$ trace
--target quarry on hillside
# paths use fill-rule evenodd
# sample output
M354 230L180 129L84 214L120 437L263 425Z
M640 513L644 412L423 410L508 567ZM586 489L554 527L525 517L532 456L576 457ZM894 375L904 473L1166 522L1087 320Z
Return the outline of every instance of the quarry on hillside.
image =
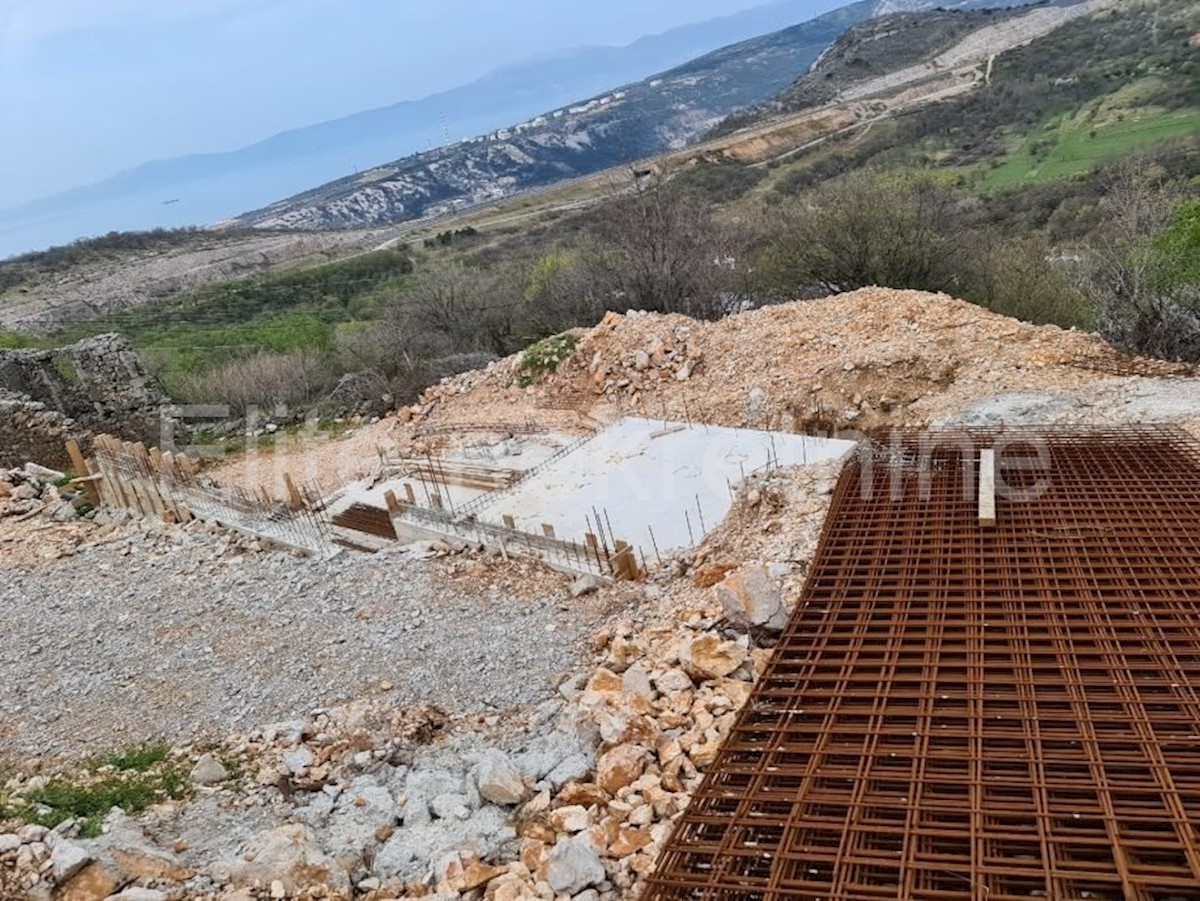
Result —
M280 434L272 447L201 462L194 452L79 434L70 478L36 460L0 472L0 598L7 634L0 660L0 898L96 899L443 898L599 901L711 891L769 896L982 898L969 884L940 875L943 857L997 888L989 897L1193 898L1196 810L1190 754L1176 738L1195 726L1192 604L1176 595L1200 559L1191 529L1200 380L1189 367L1121 355L1092 335L1021 323L943 295L872 288L816 301L768 307L710 322L633 312L574 332L574 352L532 380L518 355L430 386L414 403L335 438ZM1012 425L1018 438L1049 442L1053 492L1026 507L1000 493L995 527L982 523L976 466ZM1048 553L1082 606L1068 623L1041 602L1053 579L1035 562ZM919 435L950 436L931 483L935 502L921 499ZM1042 823L1053 860L994 825L1002 815ZM1161 598L1160 607L1117 608L1098 587ZM1105 832L1105 803L1123 819L1119 836ZM979 656L1001 627L1005 654ZM792 839L818 846L802 867ZM957 811L953 836L932 822ZM1017 759L1043 761L1044 780ZM871 478L896 493L862 491ZM1171 551L1171 578L1154 568Z

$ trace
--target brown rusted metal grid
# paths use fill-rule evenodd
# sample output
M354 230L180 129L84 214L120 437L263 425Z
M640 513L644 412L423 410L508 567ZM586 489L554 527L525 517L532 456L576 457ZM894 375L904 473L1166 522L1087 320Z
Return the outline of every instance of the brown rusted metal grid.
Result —
M915 439L845 469L804 595L777 652L658 862L646 899L900 899L1010 901L1029 898L1152 901L1200 898L1200 453L1183 434L1158 430L1047 436L1050 472L1005 473L1016 488L1049 479L1037 499L998 498L998 526L980 527L971 462L994 436L945 435L923 478Z

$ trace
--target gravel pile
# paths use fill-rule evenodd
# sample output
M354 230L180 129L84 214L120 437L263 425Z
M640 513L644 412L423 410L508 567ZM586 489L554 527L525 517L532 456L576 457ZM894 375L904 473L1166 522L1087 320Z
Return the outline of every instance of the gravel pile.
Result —
M429 702L453 714L505 709L547 697L563 673L579 662L581 641L594 633L605 616L589 599L570 600L566 577L530 574L531 591L511 591L504 564L461 558L422 561L395 554L374 556L344 555L332 561L301 560L279 553L240 553L230 539L199 532L154 529L112 544L80 548L72 557L35 568L0 563L0 612L5 625L0 657L0 756L92 754L145 741L220 737L241 728L300 715L329 704L372 695L398 705ZM475 577L455 577L453 571L469 569Z

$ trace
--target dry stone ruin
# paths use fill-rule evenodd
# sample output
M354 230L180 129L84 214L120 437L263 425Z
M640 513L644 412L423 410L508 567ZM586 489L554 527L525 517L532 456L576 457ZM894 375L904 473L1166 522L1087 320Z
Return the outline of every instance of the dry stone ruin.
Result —
M0 350L0 457L0 467L18 466L31 459L47 465L67 467L63 442L73 438L86 444L91 432L104 431L119 434L131 440L147 440L158 443L160 409L168 400L131 346L117 334L105 334L54 350Z

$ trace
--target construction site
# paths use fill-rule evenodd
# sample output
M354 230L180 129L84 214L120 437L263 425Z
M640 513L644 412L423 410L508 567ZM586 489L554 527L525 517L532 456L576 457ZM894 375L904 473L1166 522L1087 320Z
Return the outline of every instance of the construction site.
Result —
M392 416L332 442L291 442L217 461L104 437L69 445L70 475L29 468L0 484L0 533L10 601L41 597L72 630L136 642L106 662L89 662L44 618L11 613L11 648L0 655L0 677L22 688L3 707L0 751L13 762L0 795L0 898L260 898L688 899L1181 901L1200 898L1200 382L1188 367L1120 355L1092 336L1012 321L941 295L870 289L701 323L680 316L616 315L579 334L575 353L533 386L521 382L519 357L444 381ZM111 733L120 722L118 746L164 741L189 786L135 812L63 816L53 831L38 824L57 808L46 788L72 778L72 740ZM54 599L72 583L90 586L78 603L96 625L71 624L75 601ZM76 523L56 514L76 494L99 514ZM43 649L66 655L87 679L44 665ZM92 583L126 598L106 608Z

